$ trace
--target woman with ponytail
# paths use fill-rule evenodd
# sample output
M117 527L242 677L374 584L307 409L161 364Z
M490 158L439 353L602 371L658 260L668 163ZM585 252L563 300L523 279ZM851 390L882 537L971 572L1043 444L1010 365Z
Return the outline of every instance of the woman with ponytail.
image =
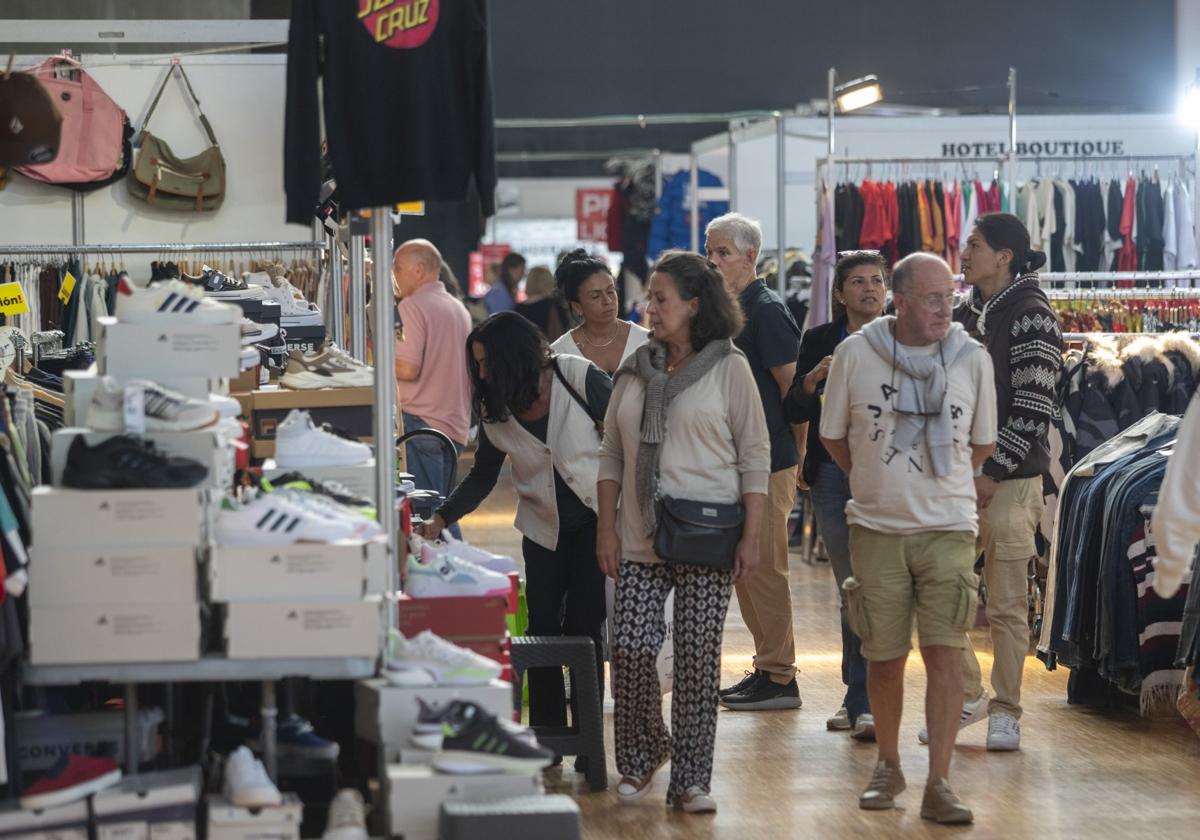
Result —
M1027 575L1031 560L1036 556L1035 535L1043 509L1042 476L1049 470L1050 454L1047 437L1057 399L1056 386L1062 366L1062 340L1059 324L1040 285L1037 270L1046 263L1046 254L1031 249L1029 233L1016 215L995 212L979 217L962 252L963 279L973 287L970 300L956 311L956 319L987 348L994 366L999 431L994 453L983 463L976 485L979 514L979 549L985 556L984 579L988 594L987 613L993 645L992 696L989 700L983 688L980 667L969 642L964 652L964 705L961 727L989 717L988 750L1006 751L1020 748L1021 678L1029 643Z
M627 357L648 340L649 331L635 324L619 319L618 298L614 279L606 264L580 248L564 256L555 272L559 293L568 306L577 325L551 344L553 352L585 357L611 376Z

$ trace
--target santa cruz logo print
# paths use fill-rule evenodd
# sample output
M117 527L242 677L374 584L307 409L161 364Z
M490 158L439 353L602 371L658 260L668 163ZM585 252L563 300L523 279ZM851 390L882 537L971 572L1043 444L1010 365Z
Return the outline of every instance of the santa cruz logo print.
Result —
M357 16L376 43L382 44L394 49L409 49L422 46L428 41L437 25L441 0L358 0L359 8Z

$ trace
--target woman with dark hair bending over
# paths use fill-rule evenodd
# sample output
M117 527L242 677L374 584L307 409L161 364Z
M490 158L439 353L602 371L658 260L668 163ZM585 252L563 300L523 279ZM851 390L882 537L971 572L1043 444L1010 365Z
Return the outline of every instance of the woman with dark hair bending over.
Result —
M659 767L672 761L666 802L691 814L717 810L710 789L716 728L723 628L734 580L749 573L759 561L759 539L766 502L771 449L762 404L748 361L730 340L742 330L743 315L714 265L697 254L669 251L660 258L650 278L647 315L653 339L638 349L619 369L606 422L599 471L598 559L605 573L616 581L612 659L615 711L616 764L622 776L616 793L625 802L645 796ZM713 505L710 517L740 502L745 508L740 540L712 565L662 561L654 548L659 491L663 497ZM662 700L655 663L665 635L664 603L673 589L675 649L671 729L662 718Z
M481 418L478 447L471 470L420 532L428 539L436 539L443 529L476 509L494 488L506 456L512 460L512 481L518 497L514 526L523 534L530 636L590 636L595 644L598 685L603 685L602 627L605 619L604 578L595 561L599 434L594 418L604 417L613 385L608 375L583 358L552 355L542 333L526 318L511 312L493 315L469 332L466 345L474 413ZM565 699L561 668L530 669L530 724L540 726L566 726Z
M565 300L578 324L553 343L552 348L555 352L583 356L611 375L624 360L648 339L649 331L638 325L619 319L617 290L613 276L604 262L587 254L583 249L577 249L564 257L556 271L556 279L560 295Z

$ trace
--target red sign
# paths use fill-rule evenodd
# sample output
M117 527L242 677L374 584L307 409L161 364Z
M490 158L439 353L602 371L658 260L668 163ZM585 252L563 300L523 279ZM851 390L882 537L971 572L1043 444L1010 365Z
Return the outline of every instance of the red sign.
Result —
M428 41L438 23L440 0L358 0L358 17L374 41L395 49L409 49L419 47Z
M576 190L576 200L577 238L582 241L607 242L607 219L613 192L611 188L582 188Z
M469 253L469 283L468 296L475 298L483 297L498 274L500 262L513 250L509 244L481 244L480 250Z

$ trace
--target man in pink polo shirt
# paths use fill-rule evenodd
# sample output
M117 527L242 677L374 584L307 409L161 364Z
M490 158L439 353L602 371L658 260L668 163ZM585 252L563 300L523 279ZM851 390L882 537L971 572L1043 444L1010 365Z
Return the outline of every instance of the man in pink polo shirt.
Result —
M422 428L431 428L444 433L454 442L459 454L465 448L470 424L470 386L468 377L465 343L472 326L470 316L462 303L448 293L439 278L443 257L434 245L425 239L416 239L403 243L394 253L393 274L401 299L398 310L403 332L396 342L396 377L405 433ZM407 469L414 476L417 487L447 494L455 460L438 441L429 436L419 436L406 442Z

